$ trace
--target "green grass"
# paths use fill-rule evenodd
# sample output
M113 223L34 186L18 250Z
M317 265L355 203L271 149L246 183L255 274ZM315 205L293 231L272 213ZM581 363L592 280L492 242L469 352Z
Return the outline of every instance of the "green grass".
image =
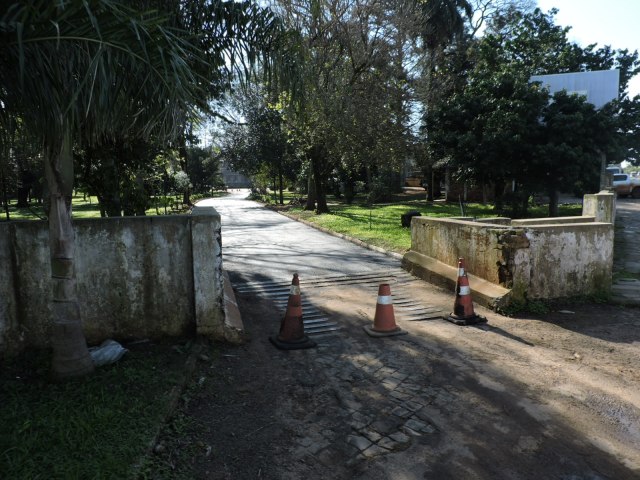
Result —
M48 353L30 353L28 357L4 367L0 375L0 470L2 479L130 479L132 467L145 452L166 412L172 388L182 382L186 354L167 345L147 345L134 348L116 364L97 369L95 373L85 378L59 383L49 383L47 376Z
M422 216L439 217L453 217L462 216L459 204L439 202L429 203L422 199L402 199L394 203L375 205L371 207L361 203L356 203L349 205L330 198L330 206L331 213L318 215L310 211L305 211L300 207L293 207L288 210L289 214L328 229L398 253L405 253L410 247L410 229L401 227L400 216L410 210L418 210ZM465 213L467 217L484 218L497 216L492 205L474 204L465 204ZM560 216L581 215L581 205L563 205L560 209ZM546 217L546 206L531 208L531 217Z
M80 194L73 195L72 206L73 218L101 218L99 204L97 197L84 196ZM27 208L16 208L16 201L9 201L9 212L10 220L36 220L45 219L46 215L43 205L34 204ZM164 201L165 197L151 198L152 207L146 210L145 214L150 216L155 215L165 215ZM167 203L166 214L184 213L180 211L172 209L170 205L174 203L177 205L181 203L181 197L170 196L165 198ZM199 195L192 195L193 203L202 198L216 197L226 195L226 192L220 191L207 196ZM6 215L4 207L0 211L0 221L6 221Z

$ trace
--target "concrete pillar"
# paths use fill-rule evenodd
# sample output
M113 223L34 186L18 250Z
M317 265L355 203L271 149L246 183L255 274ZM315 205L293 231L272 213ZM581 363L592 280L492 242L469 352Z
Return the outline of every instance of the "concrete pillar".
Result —
M602 191L596 194L588 194L584 196L582 216L594 216L596 222L601 222L615 224L616 206L616 197L615 193L607 191Z
M197 333L211 338L215 340L224 340L224 315L223 304L224 292L223 285L220 214L212 207L194 207L191 216L191 234L192 248L195 312Z

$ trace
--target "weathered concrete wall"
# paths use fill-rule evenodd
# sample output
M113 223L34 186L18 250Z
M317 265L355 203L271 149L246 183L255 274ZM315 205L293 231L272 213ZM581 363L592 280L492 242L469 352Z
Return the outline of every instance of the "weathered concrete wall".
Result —
M520 249L515 252L513 263L509 267L513 277L512 292L517 295L522 289L528 299L546 299L566 297L578 295L589 295L609 292L611 288L614 232L611 224L598 222L566 225L541 225L525 229L524 233L529 243L529 247Z
M411 250L435 259L447 265L457 266L458 258L463 257L468 271L493 283L499 284L498 265L502 257L501 248L498 244L499 236L511 231L506 227L476 222L444 218L414 217L412 221L411 242Z
M541 219L514 221L508 226L451 219L416 217L412 219L412 247L403 260L404 267L432 282L434 276L444 278L435 282L447 286L455 277L458 258L464 258L467 271L475 278L478 290L478 301L493 306L508 303L497 300L497 292L483 281L509 289L509 297L513 299L548 299L610 292L613 260L613 240L614 232L612 223L595 222L593 216L583 217Z
M593 222L596 221L595 216L573 216L569 217L555 217L545 218L523 219L514 219L509 223L513 226L523 226L546 225L550 225L569 224Z
M194 318L191 237L191 224L188 216L164 216L160 217L97 219L76 222L76 272L79 296L85 331L88 339L108 337L113 332L124 338L166 335L179 335L188 331L190 321Z
M13 224L0 224L0 352L4 344L11 340L14 343L20 343L18 324L18 307L16 299L16 286L14 280L14 273L16 269L13 245L15 241L16 230ZM19 338L9 339L10 334Z
M224 288L222 270L222 256L220 218L217 212L211 207L195 207L192 212L191 222L192 230L191 240L192 248L192 270L194 291L193 295L195 308L195 315L198 333L212 338L223 339L225 335L224 320ZM211 221L213 215L215 222Z
M74 224L76 233L76 274L79 300L85 334L89 343L97 343L107 338L131 339L181 335L196 332L220 339L224 337L223 283L220 241L220 218L213 208L196 209L194 216L187 215L75 220ZM13 354L31 346L44 347L48 345L48 327L50 316L50 272L47 225L43 222L0 222L0 318L0 353Z
M610 191L602 191L597 194L588 194L584 196L582 216L593 216L597 222L611 223L615 225L616 205L616 194Z

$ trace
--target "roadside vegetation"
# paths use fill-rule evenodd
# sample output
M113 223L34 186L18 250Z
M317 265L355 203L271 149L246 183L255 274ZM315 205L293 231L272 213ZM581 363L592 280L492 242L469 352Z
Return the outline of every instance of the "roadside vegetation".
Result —
M186 379L185 364L191 347L190 343L174 345L143 343L127 347L131 350L115 364L97 369L93 375L87 378L51 384L49 375L48 352L32 352L4 365L0 375L0 470L4 479L25 480L57 478L62 479L129 479L137 464L147 453L168 411Z
M285 195L285 205L280 206L273 202L272 194L264 196L258 195L256 199L292 217L310 222L318 226L362 241L366 243L399 253L405 253L411 245L410 229L401 227L401 216L410 211L418 211L421 216L440 217L464 217L483 218L502 216L496 214L494 205L490 204L471 203L459 204L441 201L431 202L426 201L424 192L409 194L393 195L388 203L368 204L365 196L358 196L349 203L342 198L328 196L329 213L318 215L314 212L304 209L304 198L287 191ZM582 204L561 204L558 212L562 216L581 215ZM529 206L529 217L546 217L548 213L548 205L542 204Z
M183 196L179 195L157 196L148 198L149 207L145 209L144 215L165 215L187 213L191 206L183 203ZM46 213L43 205L35 203L24 207L18 207L17 201L8 201L0 217L0 222L11 220L46 220ZM99 218L105 216L103 210L97 197L76 193L72 197L73 218ZM190 195L190 201L193 205L202 199L224 196L228 192L221 190Z
M299 72L304 98L295 100L289 95L272 96L261 84L230 98L242 121L225 123L217 141L223 161L251 178L255 187L265 193L268 187L280 190L274 201L284 205L284 189L295 188L305 199L304 208L321 214L332 213L331 196L338 192L350 202L358 192L368 195L372 204L384 203L411 177L411 186L426 185L429 200L438 199L442 184L449 183L454 202L465 190L496 204L498 211L510 210L515 218L531 216L533 194L545 194L549 216L559 216L559 191L581 195L599 191L602 153L610 163L638 163L640 148L640 97L629 92L629 80L640 72L639 52L595 44L582 46L569 39L570 28L556 24L556 10L542 11L529 1L471 1L441 2L451 8L434 9L431 2L347 2L328 0L320 2L273 2L274 8L287 25L301 33L301 52L305 59ZM583 96L551 91L539 82L530 81L533 75L596 71L614 68L619 70L617 99L598 109ZM315 5L325 7L319 17Z

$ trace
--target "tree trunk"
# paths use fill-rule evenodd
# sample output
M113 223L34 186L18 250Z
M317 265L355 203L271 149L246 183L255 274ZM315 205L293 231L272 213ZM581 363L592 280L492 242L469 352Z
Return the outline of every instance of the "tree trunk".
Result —
M188 187L183 193L182 203L185 205L187 205L191 206L192 204L190 198L191 191Z
M103 160L105 170L105 174L100 183L96 186L98 191L103 190L102 198L104 205L104 210L108 217L122 217L122 208L120 178L120 173L118 163L115 159L113 154L107 154Z
M305 209L310 211L315 209L316 203L316 198L315 183L313 179L313 174L311 170L309 170L308 177L307 199Z
M488 185L485 179L483 179L482 182L482 204L485 205L488 203Z
M29 207L29 198L30 186L22 186L17 188L17 208L25 208Z
M47 151L48 156L45 166L50 201L48 218L49 222L49 236L52 288L52 315L51 342L53 351L52 366L52 374L54 378L61 379L85 375L93 371L94 364L88 350L82 327L79 305L77 299L77 292L74 263L75 245L75 234L71 220L71 205L73 182L73 162L71 138L68 132L64 138L60 149Z
M529 195L528 191L523 191L522 197L521 199L522 205L521 203L522 214L522 218L526 218L528 214L529 202Z
M432 166L428 166L426 170L427 195L427 201L432 202L434 201L434 190L435 178Z
M558 210L559 194L557 189L551 188L548 193L549 195L549 217L558 217Z
M134 194L135 202L135 216L146 216L147 199L148 199L144 186L144 180L142 172L139 169L136 173L135 182L135 196Z
M107 217L107 213L104 206L105 205L104 198L103 200L99 194L97 197L98 198L98 202L100 213L101 218L103 218Z
M494 208L498 213L502 213L504 208L503 200L503 196L505 184L503 180L494 180Z
M324 186L322 180L322 154L321 147L313 147L312 150L311 158L316 195L316 214L329 213L329 211L324 190Z
M4 172L4 166L0 164L0 183L2 186L2 198L3 202L2 203L5 211L6 221L10 221L9 201L8 199L7 184Z
M351 205L353 202L355 195L355 181L351 175L349 175L346 180L345 183L345 190L344 194L345 198L347 204Z
M274 199L274 204L278 205L278 194L277 179L275 173L272 180Z
M283 192L283 174L281 165L280 165L278 173L279 179L279 197L280 205L284 205Z

